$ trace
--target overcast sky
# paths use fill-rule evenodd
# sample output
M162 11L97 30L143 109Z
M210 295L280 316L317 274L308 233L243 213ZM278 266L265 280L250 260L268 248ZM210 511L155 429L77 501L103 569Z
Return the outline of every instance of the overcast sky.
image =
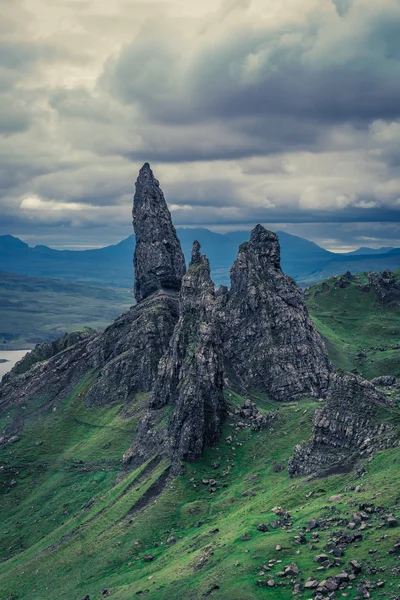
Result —
M307 237L326 247L341 251L361 246L400 245L400 0L157 0L0 0L0 185L1 203L0 234L11 233L29 242L74 248L100 246L118 241L131 233L131 204L138 167L149 160L163 188L177 226L204 226L219 231L250 228L258 222Z

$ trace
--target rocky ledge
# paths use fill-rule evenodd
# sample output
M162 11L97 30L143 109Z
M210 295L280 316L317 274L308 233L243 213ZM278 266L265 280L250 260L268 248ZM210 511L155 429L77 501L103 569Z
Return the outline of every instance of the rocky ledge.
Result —
M294 450L294 454L289 461L288 470L291 475L317 475L327 471L331 473L349 470L360 456L368 456L375 450L385 448L397 443L397 434L393 425L387 421L391 405L390 401L369 382L355 375L337 373L332 376L327 399L323 406L316 411L313 422L313 431L311 441L297 445Z

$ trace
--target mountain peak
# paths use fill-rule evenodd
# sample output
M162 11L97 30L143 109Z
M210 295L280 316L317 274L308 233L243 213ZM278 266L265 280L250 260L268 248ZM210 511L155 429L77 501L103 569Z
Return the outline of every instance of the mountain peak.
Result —
M18 238L14 236L7 234L8 235L4 235L0 236L0 248L6 250L16 250L24 248L29 248L28 244L27 244Z
M150 167L149 163L145 163L139 171L133 205L133 225L136 236L136 245L134 258L135 278L135 297L138 302L160 289L179 290L181 285L181 280L186 270L184 256L162 190Z

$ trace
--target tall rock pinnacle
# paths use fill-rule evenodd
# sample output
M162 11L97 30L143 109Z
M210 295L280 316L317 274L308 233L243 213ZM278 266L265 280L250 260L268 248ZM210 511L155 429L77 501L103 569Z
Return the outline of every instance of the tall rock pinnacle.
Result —
M184 256L162 191L157 180L154 176L149 164L145 163L139 171L133 205L133 224L136 237L136 245L134 258L135 280L135 298L139 302L160 289L179 290L181 286L181 280L186 271Z
M200 253L200 245L196 240L193 245L192 258L188 271L183 279L180 297L180 317L171 340L169 350L161 360L159 366L159 375L153 391L153 408L168 404L173 405L175 409L169 421L168 431L173 455L186 460L197 460L206 446L217 443L221 433L221 427L226 411L223 389L223 375L222 346L215 317L215 303L214 286L210 278L210 268L208 259Z
M216 444L219 440L223 422L227 413L226 405L223 393L223 347L215 309L216 305L214 286L210 278L210 267L208 259L200 253L200 244L194 241L191 261L187 272L183 278L179 297L180 305L180 316L175 328L167 351L159 362L158 373L150 400L150 410L139 423L137 437L132 449L126 456L126 462L146 460L154 454L162 452L170 456L175 466L179 460L193 461L199 458L205 447Z
M224 323L224 344L227 374L246 390L259 390L267 393L275 400L289 400L304 395L321 396L326 392L331 368L323 342L309 317L302 293L293 280L282 272L280 265L280 247L277 235L258 224L251 234L250 240L240 246L238 256L231 270L231 290L220 298L221 312Z

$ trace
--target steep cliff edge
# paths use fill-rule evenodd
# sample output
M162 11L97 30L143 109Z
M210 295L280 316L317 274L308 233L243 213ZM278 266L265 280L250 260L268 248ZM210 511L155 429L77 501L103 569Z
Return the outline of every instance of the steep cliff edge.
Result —
M283 273L280 266L280 249L277 235L259 225L252 231L250 241L240 245L238 256L231 270L231 289L220 294L220 300L226 358L226 371L232 381L236 381L242 389L252 389L266 392L273 400L290 400L306 395L318 397L326 393L331 367L324 344L308 314L302 292L291 278Z

